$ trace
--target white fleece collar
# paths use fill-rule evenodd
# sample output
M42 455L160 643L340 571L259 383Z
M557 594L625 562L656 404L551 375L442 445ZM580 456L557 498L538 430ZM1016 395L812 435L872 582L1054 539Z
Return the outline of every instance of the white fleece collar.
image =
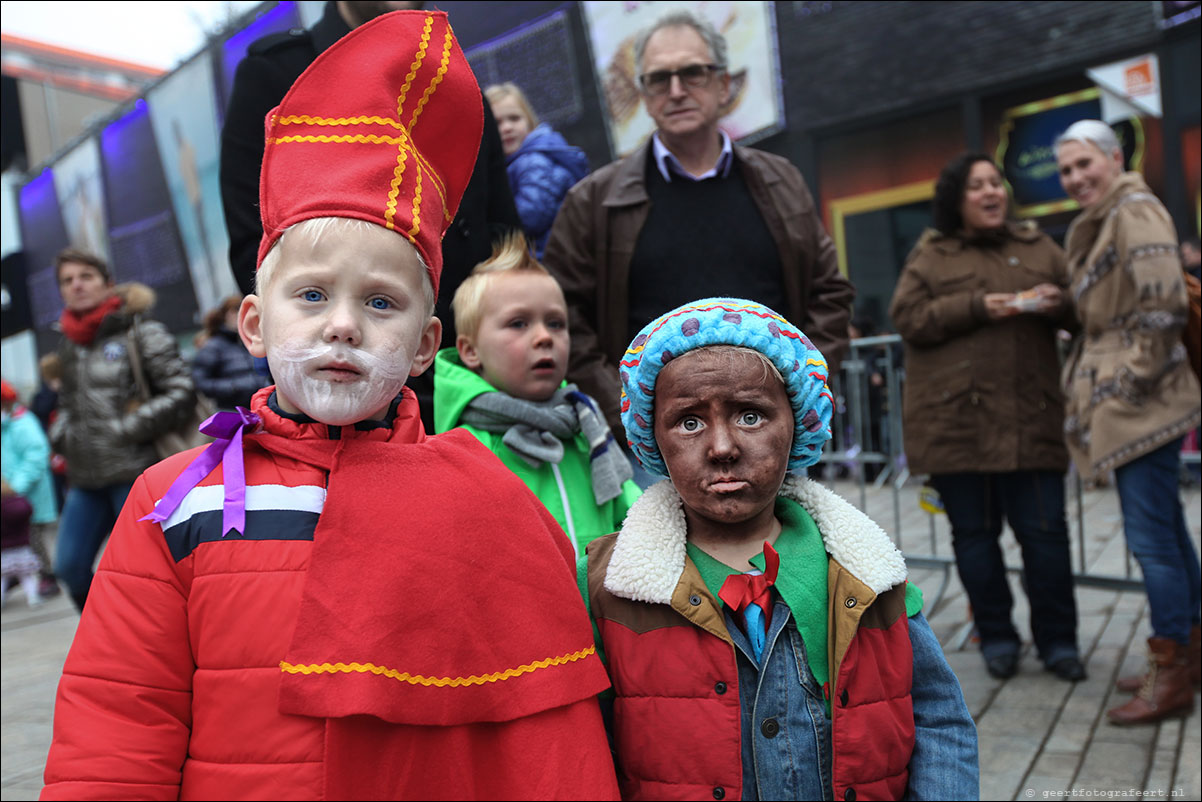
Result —
M668 479L651 486L632 506L619 533L603 586L619 597L650 603L669 603L684 570L686 550L686 524L680 497ZM815 521L829 554L853 575L878 594L905 580L907 573L902 554L879 526L847 501L816 482L802 476L786 476L780 495L799 503Z

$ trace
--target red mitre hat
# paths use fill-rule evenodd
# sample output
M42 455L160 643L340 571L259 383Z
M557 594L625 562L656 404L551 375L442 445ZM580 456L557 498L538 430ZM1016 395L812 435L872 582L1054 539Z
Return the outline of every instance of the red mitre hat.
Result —
M481 139L483 122L482 95L443 11L398 11L378 17L356 28L329 48L298 78L280 104L267 116L266 144L260 183L260 206L264 232L257 257L259 264L286 228L307 219L330 216L361 219L397 231L414 245L428 266L436 294L442 267L441 240L455 213L472 172Z

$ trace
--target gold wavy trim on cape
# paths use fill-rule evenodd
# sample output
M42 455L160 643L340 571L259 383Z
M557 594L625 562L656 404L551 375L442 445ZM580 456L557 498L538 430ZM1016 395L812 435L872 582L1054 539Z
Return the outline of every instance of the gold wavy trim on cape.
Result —
M464 677L430 677L408 673L370 663L328 663L301 665L281 661L279 665L283 672L298 674L370 673L414 685L442 687L460 687L502 681L541 669L575 662L596 653L594 645L575 652L555 657L551 657L531 663L489 674Z

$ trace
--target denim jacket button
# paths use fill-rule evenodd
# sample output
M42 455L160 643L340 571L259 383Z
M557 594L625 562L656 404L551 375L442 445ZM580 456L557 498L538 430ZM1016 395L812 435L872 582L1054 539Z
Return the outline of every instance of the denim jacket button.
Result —
M726 683L720 681L715 684L714 689L717 694L721 695L726 693L727 689Z
M849 609L853 608L857 605L857 600L853 597L848 597L845 601L845 606Z
M698 594L694 594L689 597L689 603L693 606L699 606L701 603L701 598Z
M724 799L726 793L724 788L720 786L714 786L712 793L714 800L720 800Z
M761 725L761 731L765 738L773 738L780 732L780 726L778 722L775 718L766 718Z

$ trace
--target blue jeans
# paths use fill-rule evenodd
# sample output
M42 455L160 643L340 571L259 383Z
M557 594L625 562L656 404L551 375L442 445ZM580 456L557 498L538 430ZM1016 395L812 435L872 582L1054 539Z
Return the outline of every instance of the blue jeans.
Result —
M1188 643L1190 625L1199 623L1202 595L1199 559L1186 524L1178 490L1179 453L1182 439L1177 439L1116 469L1115 474L1127 545L1140 565L1144 578L1153 634L1158 637L1169 638L1183 644Z
M91 489L70 487L60 518L56 552L55 573L67 586L75 604L82 613L93 576L93 567L101 546L110 533L132 487L132 482Z
M1024 569L1023 586L1030 603L1030 622L1033 638L1041 658L1048 666L1065 657L1077 657L1077 622L1067 522L1065 516L1064 476L1057 471L1017 471L1004 473L968 473L932 475L931 482L940 495L950 522L958 572L971 604L985 659L1018 650L1021 640L1011 620L1013 599L999 542L1004 519L1009 522L1021 549Z

